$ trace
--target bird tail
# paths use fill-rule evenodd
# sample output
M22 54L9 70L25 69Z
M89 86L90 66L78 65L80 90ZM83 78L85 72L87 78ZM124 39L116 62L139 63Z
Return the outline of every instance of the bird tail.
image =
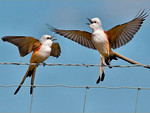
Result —
M21 86L24 82L27 77L31 77L32 75L31 81L31 85L35 84L34 83L35 74L37 66L33 65L30 65L27 71L22 80L20 84L14 93L15 96L17 94L21 87ZM33 86L31 86L30 90L30 94L32 94L33 90Z
M104 70L105 72L105 67L103 66L104 64L104 59L101 57L99 71L99 76L96 82L98 85L99 82L104 80L105 75Z
M105 75L104 70L105 72L105 67L101 65L104 65L106 63L110 69L111 68L112 68L110 65L111 60L119 60L116 58L119 58L128 62L128 63L140 65L138 66L144 66L142 67L150 69L150 67L137 62L128 58L117 53L113 51L111 51L111 55L110 56L105 58L101 57L100 64L101 66L99 68L99 76L97 82L96 80L97 85L99 82L104 80Z
M144 65L135 61L128 58L117 53L113 51L113 55L116 57L126 61L129 63L134 64L138 64L136 65L142 66L146 68L150 69L150 67Z

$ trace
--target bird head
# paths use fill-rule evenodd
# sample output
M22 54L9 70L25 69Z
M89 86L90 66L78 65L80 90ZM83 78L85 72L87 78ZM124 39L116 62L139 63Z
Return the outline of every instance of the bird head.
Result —
M101 24L102 26L100 19L96 17L96 18L89 19L87 18L90 22L91 23L87 23L90 27L92 30L93 31L100 29L102 29L102 28Z
M57 40L52 38L55 36L45 35L43 35L40 40L41 44L44 45L51 46L54 40Z

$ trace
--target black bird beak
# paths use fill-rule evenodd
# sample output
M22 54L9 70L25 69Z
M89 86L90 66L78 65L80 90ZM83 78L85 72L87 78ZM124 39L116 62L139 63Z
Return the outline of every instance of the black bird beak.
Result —
M93 22L91 19L87 18L90 22L91 23L85 23L88 25L92 24Z
M58 40L56 39L52 39L52 41Z
M52 39L52 38L56 36L51 36L52 42L53 41L58 39Z
M56 36L51 36L51 39L54 37Z

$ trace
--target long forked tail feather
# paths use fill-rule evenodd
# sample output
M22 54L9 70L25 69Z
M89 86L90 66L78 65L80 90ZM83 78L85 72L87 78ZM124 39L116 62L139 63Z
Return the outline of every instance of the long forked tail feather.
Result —
M99 76L96 82L96 84L99 84L99 82L104 80L105 75L104 70L101 75L101 77Z
M108 63L110 63L112 59L117 60L117 58L119 58L128 62L128 63L140 65L138 66L144 66L142 67L150 69L150 67L142 64L130 59L119 54L113 51L112 51L111 55L106 59L105 60L104 62L104 60L101 56L100 65L103 65L105 63L109 66L110 64ZM105 74L104 72L105 68L106 67L100 66L99 69L99 76L96 82L98 85L99 82L104 80Z
M34 81L36 69L35 67L32 74L31 83L32 86L30 88L30 94L34 93L33 92L33 86L34 88L33 84L34 86Z
M105 67L101 65L104 65L104 60L101 56L100 64L101 66L99 68L99 76L96 82L98 85L99 82L104 80L105 75L104 70L105 72Z
M140 66L142 66L146 68L150 69L150 67L148 67L142 64L130 59L119 54L115 52L113 52L114 55L119 58L128 62L132 64L136 64Z
M21 82L20 84L14 93L14 95L16 95L20 89L22 84L23 84L26 78L29 77L33 76L33 73L35 77L36 66L29 66L29 67ZM34 80L33 79L33 81L34 81ZM30 92L31 92L31 91L30 90Z

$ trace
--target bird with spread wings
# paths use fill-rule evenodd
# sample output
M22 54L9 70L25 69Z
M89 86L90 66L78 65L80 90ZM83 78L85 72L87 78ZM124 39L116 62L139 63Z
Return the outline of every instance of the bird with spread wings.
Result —
M32 52L33 50L33 53L30 60L30 63L37 63L37 64L41 63L46 60L50 56L56 57L56 58L60 56L61 50L61 49L58 43L53 43L54 40L57 40L55 39L51 39L55 36L43 35L40 40L37 39L33 37L25 36L4 36L2 39L2 40L13 44L17 46L21 57L23 57ZM36 69L38 65L29 65L28 69L21 82L19 86L16 90L14 94L17 94L21 87L21 86L24 82L27 77L31 77L31 83L30 94L32 94L33 90L34 81Z
M132 64L136 64L142 66L146 68L150 68L142 64L132 60L117 53L112 50L120 47L126 44L130 41L131 41L134 36L138 31L142 25L143 22L148 15L147 14L144 9L142 12L140 10L139 12L135 17L135 18L128 22L123 24L118 25L114 27L107 31L103 30L102 25L102 24L99 18L87 19L91 22L88 24L92 30L92 33L86 31L80 30L63 30L57 29L49 25L48 26L50 30L71 40L76 42L81 45L87 47L91 49L98 50L101 56L100 65L104 65L106 64L111 68L110 66L109 66L112 59L117 60L117 58L123 59L124 60ZM100 81L103 81L104 79L105 74L104 73L105 68L104 66L100 66L99 73L99 77L97 81L97 85Z

